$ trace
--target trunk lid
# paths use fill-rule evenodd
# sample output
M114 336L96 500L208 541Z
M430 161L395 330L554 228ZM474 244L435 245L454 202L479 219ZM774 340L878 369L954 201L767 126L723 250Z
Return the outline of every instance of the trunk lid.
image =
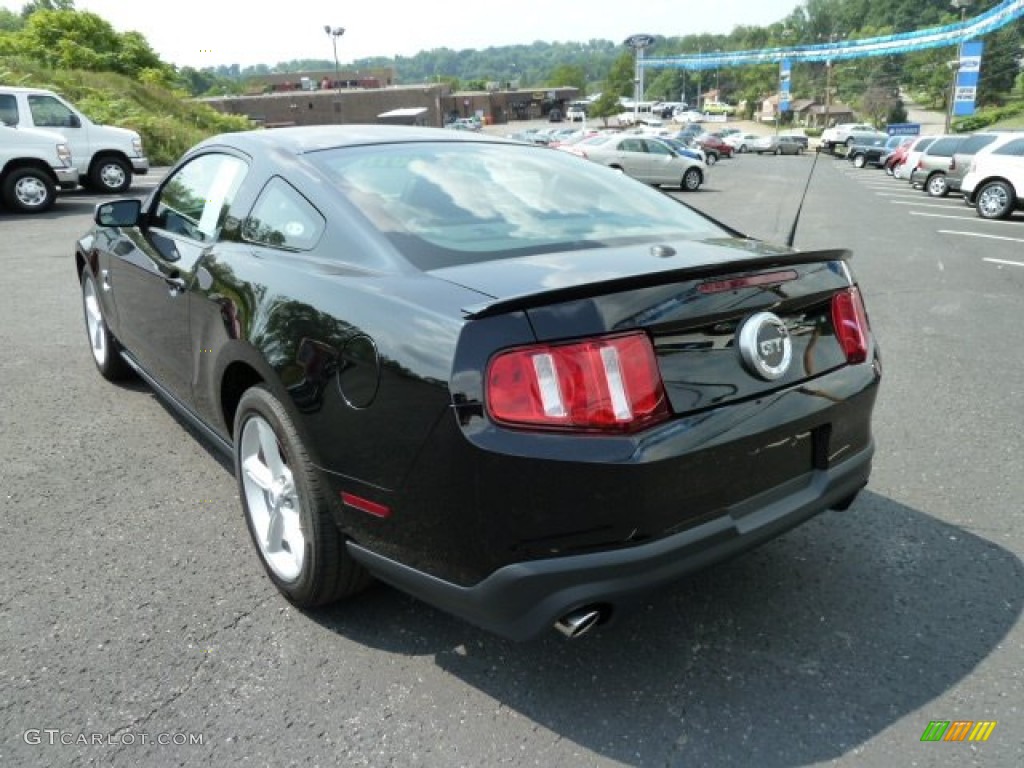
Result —
M494 298L463 310L469 320L524 311L539 342L554 342L644 329L650 336L673 413L687 414L799 384L847 364L836 334L832 313L832 296L852 285L845 251L799 252L738 237L538 255L433 270L429 274ZM767 378L744 360L738 333L752 317L768 311L782 320L792 348L789 363L781 377Z

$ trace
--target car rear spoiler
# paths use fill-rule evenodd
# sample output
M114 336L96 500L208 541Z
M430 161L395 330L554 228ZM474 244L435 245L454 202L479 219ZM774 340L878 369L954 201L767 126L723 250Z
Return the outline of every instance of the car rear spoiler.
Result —
M846 262L852 258L852 252L846 249L828 249L826 250L763 254L746 259L731 260L727 262L712 263L622 277L513 296L474 305L461 309L467 319L480 319L497 315L618 292L662 285L669 282L698 279L705 277L720 276L723 272L736 273L747 271L759 271L776 267L838 261Z

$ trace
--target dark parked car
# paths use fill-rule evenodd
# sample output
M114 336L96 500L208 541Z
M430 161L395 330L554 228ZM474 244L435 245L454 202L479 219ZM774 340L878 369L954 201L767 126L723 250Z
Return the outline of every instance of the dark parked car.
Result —
M855 167L860 168L871 166L881 167L888 156L905 141L907 137L897 136L892 137L867 139L862 142L858 141L851 146L847 154L847 158Z
M148 199L104 202L75 251L89 348L101 375L112 380L137 373L217 448L232 456L244 515L256 549L273 584L298 607L318 606L353 594L372 575L503 636L526 639L553 625L574 637L660 585L776 536L822 511L847 507L868 480L873 450L871 415L881 374L876 348L845 250L805 252L759 243L620 173L562 152L465 132L383 126L324 126L231 134L209 139L186 154Z

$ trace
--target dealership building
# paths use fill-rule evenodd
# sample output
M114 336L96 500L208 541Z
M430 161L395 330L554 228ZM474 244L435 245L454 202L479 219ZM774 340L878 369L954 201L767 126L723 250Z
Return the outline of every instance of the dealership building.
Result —
M500 87L511 84L490 83L485 91L452 91L446 83L428 83L416 85L397 85L393 68L380 68L366 71L323 71L268 75L251 81L252 92L244 95L203 98L203 102L224 113L245 116L255 124L270 127L363 123L396 123L441 126L457 117L478 117L487 124L504 124L518 120L546 118L555 110L563 116L568 105L578 97L579 91L574 87L527 89Z

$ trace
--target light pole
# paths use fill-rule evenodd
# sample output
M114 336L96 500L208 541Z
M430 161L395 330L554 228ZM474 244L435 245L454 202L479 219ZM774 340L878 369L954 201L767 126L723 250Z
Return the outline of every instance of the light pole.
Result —
M332 27L329 25L324 25L324 32L331 38L332 43L335 67L335 86L336 90L340 90L340 78L339 65L337 51L337 41L345 32L345 27Z
M635 34L625 40L624 45L633 49L635 58L634 83L634 124L638 119L639 102L643 96L643 87L644 67L643 62L645 49L654 44L655 38L648 34Z

